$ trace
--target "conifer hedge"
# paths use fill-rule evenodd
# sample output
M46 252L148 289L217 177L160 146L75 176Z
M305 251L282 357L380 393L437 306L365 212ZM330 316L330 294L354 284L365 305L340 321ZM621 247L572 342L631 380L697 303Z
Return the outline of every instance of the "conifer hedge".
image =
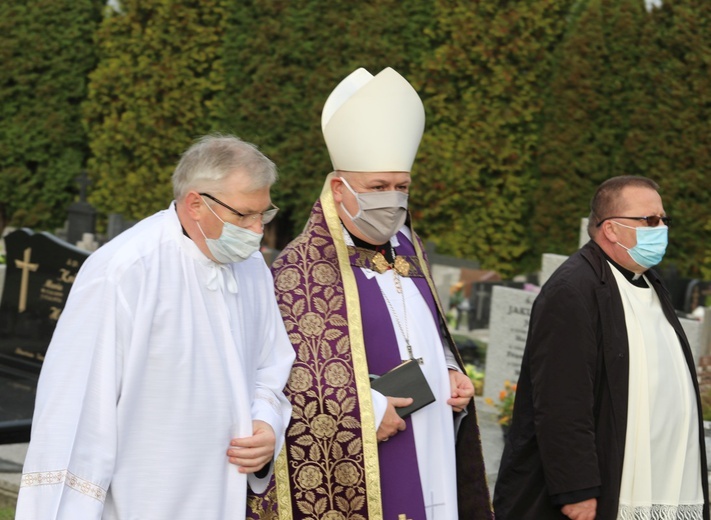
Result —
M80 104L86 96L87 74L95 67L96 55L92 40L94 31L100 20L104 2L92 0L3 0L0 10L0 206L5 206L10 225L51 229L61 225L66 217L66 209L78 192L75 179L80 175L88 154L87 138L81 123Z
M328 95L343 78L361 66L374 75L389 65L410 80L413 70L428 49L424 31L432 22L431 3L414 0L383 0L376 2L355 2L340 0L325 3L312 0L293 0L288 2L256 0L231 3L229 19L230 30L226 36L224 61L226 74L223 115L219 127L256 144L277 163L281 177L272 194L273 200L282 210L274 225L280 226L277 246L282 247L302 229L312 205L318 197L326 176L332 169L321 131L321 110Z
M627 174L648 176L658 182L666 211L675 221L670 236L670 243L662 268L673 265L688 277L708 277L711 272L708 253L711 242L708 225L711 205L711 163L710 159L711 117L709 66L711 62L711 3L700 0L681 0L664 3L662 7L646 13L642 2L635 0L589 0L577 19L570 24L550 87L539 153L540 178L537 191L533 226L537 254L544 252L570 254L578 247L578 219L587 216L590 198L598 184L611 176Z
M615 174L645 174L660 183L667 212L676 219L665 265L675 264L683 275L711 278L711 200L710 123L711 3L706 0L673 0L647 13L643 0L381 0L374 2L299 0L123 0L119 11L109 10L100 22L103 1L78 0L52 2L7 0L0 11L0 197L12 224L48 229L61 224L76 193L74 179L85 165L93 181L89 200L104 214L115 212L136 220L166 206L172 197L169 177L181 153L196 137L215 131L235 134L258 145L279 167L281 177L272 198L283 209L272 230L271 245L281 247L300 230L331 166L320 128L321 108L331 90L349 73L360 66L375 74L389 65L405 76L422 95L427 115L425 134L413 171L411 206L419 235L438 244L438 251L477 260L505 276L539 269L541 252L571 254L578 245L578 220L587 215L589 199L598 183Z
M225 30L225 10L223 0L122 0L120 10L109 12L96 35L100 61L98 67L91 75L89 98L84 107L92 155L88 169L95 183L89 200L102 213L118 213L129 219L139 219L167 206L173 198L170 178L180 155L194 139L213 130L215 115L222 110L216 102L217 95L224 85L224 77L221 66L222 41Z
M572 254L578 247L580 218L588 216L590 200L597 186L607 178L625 173L620 167L626 137L629 131L629 119L634 106L639 102L638 84L634 80L634 72L638 66L641 23L646 16L642 3L637 0L590 0L586 8L569 24L564 41L558 51L557 65L550 83L538 153L539 180L534 199L536 203L532 222L538 258L543 253Z
M666 212L674 219L670 235L670 245L661 267L673 265L688 277L697 277L711 280L711 2L703 0L680 0L673 2L665 2L661 8L653 11L640 46L644 51L643 60L638 73L643 98L635 105L631 118L631 129L625 142L628 163L634 172L651 177L659 183Z
M532 248L530 232L531 196L536 183L535 162L544 91L551 71L551 57L564 29L570 2L559 0L544 0L524 2L461 2L442 0L437 2L437 29L432 33L433 51L426 57L420 78L427 111L428 122L417 166L414 204L420 233L435 242L441 252L479 260L483 267L497 270L505 276L517 273L522 261Z

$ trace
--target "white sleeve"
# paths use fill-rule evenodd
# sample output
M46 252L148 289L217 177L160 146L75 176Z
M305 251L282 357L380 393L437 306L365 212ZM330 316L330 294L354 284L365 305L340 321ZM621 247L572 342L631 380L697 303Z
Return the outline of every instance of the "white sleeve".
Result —
M117 346L120 336L129 332L123 325L129 322L126 307L119 302L118 293L104 277L94 277L84 282L80 274L72 289L49 346L39 380L32 427L31 440L24 466L21 487L16 508L16 520L58 519L77 520L101 518L105 500L114 469L117 440L117 422L116 409L121 373Z
M285 432L290 420L292 408L283 391L287 383L295 357L295 351L288 337L273 291L273 286L269 287L267 297L268 316L264 324L265 332L255 381L256 387L251 409L252 419L267 422L273 429L276 437L275 456L280 452L284 443ZM251 489L258 493L265 488L272 471L264 479L258 479L252 474L248 475L248 479ZM273 282L270 274L269 281Z
M371 389L371 397L373 405L374 414L375 422L375 427L376 431L377 431L382 421L386 411L388 402L386 396L375 390Z

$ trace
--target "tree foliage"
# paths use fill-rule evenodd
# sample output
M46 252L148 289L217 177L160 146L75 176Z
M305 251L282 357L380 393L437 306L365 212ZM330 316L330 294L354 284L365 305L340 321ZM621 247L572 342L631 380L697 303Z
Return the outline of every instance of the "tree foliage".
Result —
M588 216L590 200L597 186L607 178L626 173L620 166L624 152L624 142L630 127L629 119L634 106L639 102L639 94L634 72L638 66L641 23L647 13L639 0L591 0L570 27L559 50L560 55L550 86L539 152L540 181L536 192L533 228L538 255L544 252L570 254L578 248L580 218Z
M587 215L589 200L596 186L611 175L644 174L660 183L666 211L676 219L665 264L674 263L683 275L711 277L709 162L710 119L711 3L705 0L668 0L648 14L642 0L381 0L373 2L298 0L125 0L101 17L104 0L7 0L0 9L0 200L12 224L48 229L60 225L77 191L74 180L85 165L93 180L89 199L100 211L138 220L166 206L172 198L170 176L180 155L196 137L214 131L235 134L256 144L279 165L281 179L271 194L283 211L272 228L271 245L282 246L300 230L331 166L320 128L321 109L330 91L348 74L360 66L375 74L389 65L406 77L423 97L427 116L425 133L413 171L411 206L420 236L437 244L439 252L475 259L506 276L539 268L541 252L570 253L578 246L578 219Z
M438 27L432 34L433 48L425 61L420 79L427 109L428 123L416 171L416 208L421 234L435 241L441 252L477 259L486 267L508 275L515 273L519 264L532 247L529 229L532 189L535 182L535 155L538 144L538 130L544 90L552 67L550 57L562 34L570 2L555 0L457 2L450 0L440 0L436 2Z
M662 8L646 13L642 2L635 0L588 0L578 19L569 27L550 88L539 158L540 180L533 226L538 252L572 253L578 245L577 220L587 215L590 199L597 185L609 177L626 174L648 176L659 183L666 211L680 224L672 229L670 246L662 266L675 264L680 272L694 277L709 267L706 259L710 235L705 227L711 205L709 147L710 142L709 64L711 60L711 4L700 0L682 0L664 3Z
M89 134L92 157L89 163L89 171L95 183L89 200L103 213L119 213L128 218L139 219L167 206L172 199L171 175L180 155L194 139L213 130L215 114L221 110L215 101L217 93L225 86L221 64L222 40L225 29L225 9L222 0L155 0L148 2L137 0L121 1L121 9L107 16L97 34L100 64L91 75L89 99L84 108Z
M224 111L220 127L256 144L278 164L281 177L271 196L282 211L275 224L280 225L281 247L302 229L311 207L318 196L326 175L332 169L321 131L321 109L331 91L347 74L362 66L374 75L389 65L410 80L412 70L427 50L427 41L423 36L425 28L431 23L431 3L411 0L383 0L376 2L354 2L339 0L326 3L314 0L251 0L231 3L225 50L226 88L224 92Z
M78 191L75 180L85 164L88 149L80 118L80 104L86 96L87 74L95 67L96 55L92 40L93 33L101 18L103 2L94 0L4 0L0 9L0 141L0 203L4 203L11 225L45 228L53 228L61 225L66 217L66 210Z
M644 55L637 74L642 96L640 102L634 106L625 147L630 171L653 178L659 183L666 212L675 219L670 234L670 244L662 266L674 264L677 270L691 277L711 278L711 162L711 3L703 0L681 0L673 2L665 2L661 8L653 11L646 26L640 46Z

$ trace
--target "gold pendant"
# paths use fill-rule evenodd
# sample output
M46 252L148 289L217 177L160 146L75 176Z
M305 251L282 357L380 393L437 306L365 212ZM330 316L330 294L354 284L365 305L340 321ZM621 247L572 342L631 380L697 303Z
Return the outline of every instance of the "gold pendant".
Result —
M386 260L384 256L379 252L373 256L372 261L373 267L376 272L380 274L384 273L389 269L390 265Z
M401 256L397 256L394 261L394 267L397 272L401 275L407 277L409 273L410 268L410 264Z

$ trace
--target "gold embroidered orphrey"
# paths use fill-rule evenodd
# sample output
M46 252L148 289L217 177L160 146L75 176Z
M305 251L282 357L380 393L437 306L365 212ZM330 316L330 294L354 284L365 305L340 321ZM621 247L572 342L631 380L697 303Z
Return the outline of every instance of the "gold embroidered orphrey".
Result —
M383 520L380 490L377 444L357 286L339 222L329 190L321 198L324 213L312 213L309 236L300 236L284 252L285 258L275 261L275 281L280 309L291 341L298 353L286 390L292 405L292 420L286 434L287 444L277 459L275 470L280 520L292 519L292 510L305 517L333 520Z

